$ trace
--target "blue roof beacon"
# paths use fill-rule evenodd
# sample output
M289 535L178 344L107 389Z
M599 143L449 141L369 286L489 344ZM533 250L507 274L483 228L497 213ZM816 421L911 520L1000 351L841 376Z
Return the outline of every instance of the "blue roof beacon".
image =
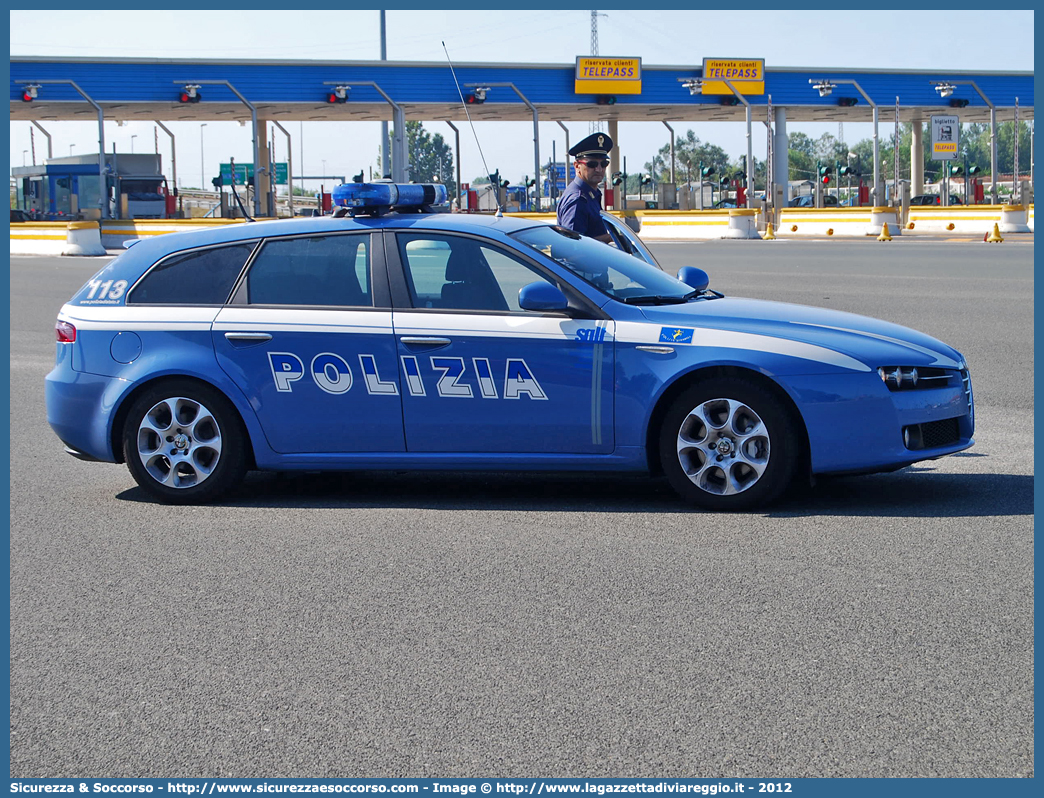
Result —
M335 206L347 208L350 216L363 215L380 216L390 211L428 213L433 212L433 206L444 205L448 200L448 192L445 185L436 183L426 184L400 184L379 181L371 183L348 183L335 186L332 192L332 201Z

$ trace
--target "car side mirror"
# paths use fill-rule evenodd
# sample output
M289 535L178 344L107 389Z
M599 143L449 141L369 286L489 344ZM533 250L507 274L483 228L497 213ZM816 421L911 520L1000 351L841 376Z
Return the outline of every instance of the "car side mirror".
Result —
M545 312L550 311L565 311L568 307L568 301L565 295L558 287L546 282L535 282L522 287L519 292L519 304L522 309L529 311Z
M703 290L707 288L709 284L709 275L703 270L699 268L690 266L686 266L680 268L677 274L677 279L696 290Z

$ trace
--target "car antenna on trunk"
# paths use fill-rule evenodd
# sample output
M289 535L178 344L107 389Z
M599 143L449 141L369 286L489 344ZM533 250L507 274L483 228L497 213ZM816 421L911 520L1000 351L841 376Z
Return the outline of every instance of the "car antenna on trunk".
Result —
M493 177L489 171L485 161L481 146L458 80L457 80L453 66L447 49L443 40L442 45L446 54L448 64L456 86L458 91L459 96L478 148L484 169L492 185ZM499 197L499 186L493 185L493 195L497 205L496 217L503 217L503 211ZM460 191L459 185L456 190Z

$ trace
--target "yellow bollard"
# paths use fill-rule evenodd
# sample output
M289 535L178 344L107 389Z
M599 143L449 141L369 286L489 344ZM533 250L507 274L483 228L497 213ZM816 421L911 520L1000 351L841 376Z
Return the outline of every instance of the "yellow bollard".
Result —
M883 225L881 234L877 238L878 241L892 241L892 238L889 232L888 225L887 221Z
M773 225L771 222L767 222L766 231L762 238L765 240L777 240L774 234Z
M1004 240L1000 234L999 227L996 222L992 233L985 238L985 241L989 243L994 243L1003 242Z

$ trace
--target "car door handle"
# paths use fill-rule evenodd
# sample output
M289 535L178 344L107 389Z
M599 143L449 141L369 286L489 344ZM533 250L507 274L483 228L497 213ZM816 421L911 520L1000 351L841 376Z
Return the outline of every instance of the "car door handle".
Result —
M403 336L399 339L404 345L427 346L446 346L451 343L451 339L440 337L414 336Z
M272 336L271 334L260 332L225 332L224 337L231 342L238 342L259 343L271 340Z

